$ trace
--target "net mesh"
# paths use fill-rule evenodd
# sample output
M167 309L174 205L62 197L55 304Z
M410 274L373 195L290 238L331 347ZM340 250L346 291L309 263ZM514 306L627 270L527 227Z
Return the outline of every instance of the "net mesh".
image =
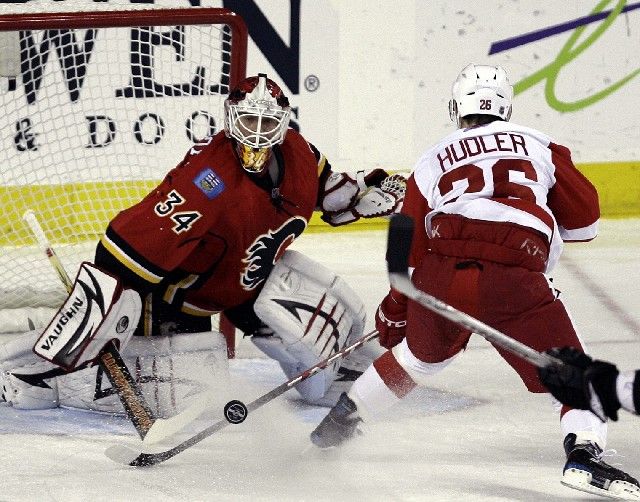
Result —
M230 84L231 30L227 24L168 24L172 10L155 10L160 25L136 25L137 10L127 13L128 26L63 28L38 25L38 29L23 26L7 31L0 14L0 65L0 207L0 310L25 307L57 307L67 295L22 218L26 210L33 210L70 276L74 276L80 261L91 259L97 240L114 214L142 198L178 162L193 144L222 128L223 100ZM60 18L51 13L51 22Z

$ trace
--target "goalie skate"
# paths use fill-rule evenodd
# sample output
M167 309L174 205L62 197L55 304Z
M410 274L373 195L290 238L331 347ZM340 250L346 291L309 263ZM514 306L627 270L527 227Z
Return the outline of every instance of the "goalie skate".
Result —
M343 393L336 404L311 434L310 438L313 444L320 448L324 449L338 446L360 433L358 426L362 421L358 414L356 404L350 399L346 393Z
M565 449L567 453L567 461L564 467L561 483L566 486L574 489L610 498L622 500L640 500L640 486L637 480L621 470L606 463L602 460L603 452L595 441L586 439L577 439L576 434L569 434L565 440Z
M355 351L343 358L334 381L331 383L324 396L313 403L320 406L333 407L338 401L342 393L347 393L356 379L385 351L377 342L364 344L358 351Z

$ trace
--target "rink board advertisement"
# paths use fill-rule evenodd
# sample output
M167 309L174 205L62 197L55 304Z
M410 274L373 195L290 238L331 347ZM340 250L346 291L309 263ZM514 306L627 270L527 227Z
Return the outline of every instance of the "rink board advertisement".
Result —
M640 138L635 111L640 104L638 89L640 2L608 1L576 1L557 4L529 1L492 1L486 2L401 0L394 2L303 0L156 1L145 2L71 0L54 2L36 1L0 5L0 12L21 12L27 9L100 10L124 7L226 7L242 15L250 34L247 73L266 72L283 86L293 105L294 126L327 155L336 170L352 171L381 167L389 170L409 171L423 150L453 129L447 111L451 83L461 68L469 62L500 64L507 70L515 91L512 121L540 129L572 150L574 159L600 189L604 215L630 215L640 213L640 170L637 163ZM102 140L104 149L117 149L119 141L130 141L146 151L166 150L166 166L158 165L140 177L157 181L201 134L221 129L221 119L196 114L208 105L193 97L193 118L167 114L181 98L169 97L147 101L148 110L130 117L125 110L112 118L117 89L122 89L126 82L114 83L104 101L105 110L87 108L85 129L72 138L62 156L84 157L89 143ZM15 150L17 162L29 162L29 135L24 133L28 117L9 114L2 117L2 148ZM58 53L51 46L43 63L43 72L63 72ZM87 53L95 63L104 55L97 43ZM88 182L83 176L59 181L67 184ZM73 111L83 106L82 97L66 105ZM98 179L101 166L88 166ZM112 128L117 130L118 140L109 141ZM26 184L39 181L26 178L12 183ZM123 75L127 76L129 59L125 58ZM24 89L15 89L14 94L24 96ZM29 106L37 107L37 96Z

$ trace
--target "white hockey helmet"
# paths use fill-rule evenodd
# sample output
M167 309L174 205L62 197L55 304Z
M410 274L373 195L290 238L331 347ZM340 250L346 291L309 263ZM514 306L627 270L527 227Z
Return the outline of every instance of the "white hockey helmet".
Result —
M270 156L272 147L283 142L289 125L290 115L290 106L287 98L279 86L264 74L258 74L258 76L249 77L240 82L230 93L224 104L225 112L225 136L236 139L236 149L240 161L244 169L250 172L261 172L265 167Z
M508 121L511 115L513 93L513 89L503 68L499 66L479 65L471 63L461 70L452 86L452 97L449 103L449 111L451 119L459 127L462 118L469 115L478 114L496 116L503 120Z

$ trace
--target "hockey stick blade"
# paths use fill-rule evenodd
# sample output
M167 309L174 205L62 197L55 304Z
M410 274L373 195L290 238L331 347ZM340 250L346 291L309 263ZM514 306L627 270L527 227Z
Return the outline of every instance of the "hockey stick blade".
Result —
M177 441L172 427L163 428L162 421L158 431L153 430L155 423L148 432L148 437L153 438L153 444L149 444L145 439L142 443L141 448L137 450L123 445L114 445L108 448L105 453L109 459L121 464L138 467L148 467L165 461L205 439L232 423L229 419L225 418L214 423L195 435L171 447L169 443ZM314 375L336 360L347 355L366 343L378 336L378 332L374 330L363 336L353 343L280 385L246 405L241 404L246 409L246 413L250 413L270 402L302 381ZM202 404L196 404L169 420L180 425L179 430L184 429L195 417L199 416L198 409L202 408ZM163 451L149 451L161 449L164 445L168 448ZM170 434L164 437L165 432Z
M213 399L199 399L197 402L188 407L182 412L174 416L165 419L163 418L156 419L144 438L144 443L149 445L164 442L169 438L178 434L186 428L190 424L197 420L203 413L212 407L213 403Z
M539 352L525 345L471 316L416 288L408 276L408 262L414 230L414 224L411 218L402 214L398 214L391 217L387 245L387 261L390 285L395 289L422 306L469 330L482 336L489 341L528 361L538 367L545 367L551 364L563 364L560 360Z
M173 447L156 452L135 450L132 448L122 445L111 445L105 452L106 456L115 462L125 465L137 467L149 467L165 461L182 452L229 425L228 420L224 419L213 424L197 434L180 443ZM159 449L163 447L161 443L152 444L152 449Z

